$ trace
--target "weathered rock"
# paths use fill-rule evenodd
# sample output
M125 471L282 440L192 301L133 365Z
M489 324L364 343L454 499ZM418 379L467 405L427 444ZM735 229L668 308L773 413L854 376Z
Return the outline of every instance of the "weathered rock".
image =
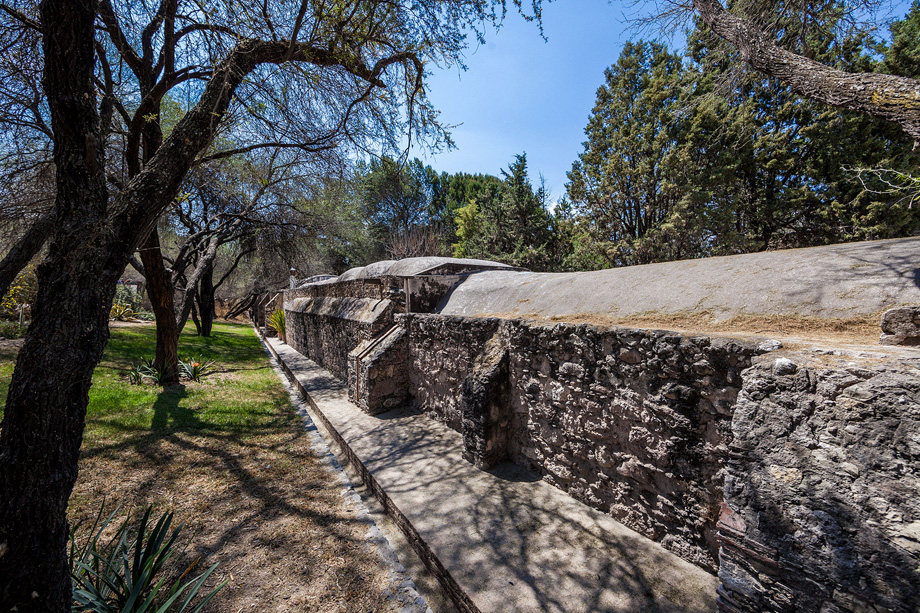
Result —
M397 326L393 326L372 339L365 340L348 354L348 387L350 400L370 414L377 414L405 404L409 400L408 351L406 330Z
M795 374L798 369L797 365L794 362L787 358L778 358L774 361L773 368L774 375L790 375Z
M476 358L472 371L463 382L461 389L460 407L462 415L463 457L481 469L491 468L508 458L511 415L509 396L508 364L509 360L509 345L507 329L502 325L486 343L481 354Z
M766 352L774 351L779 349L783 347L782 342L774 339L769 339L760 343L757 347L759 351Z
M882 317L881 324L882 333L879 342L888 345L906 345L913 346L920 345L920 306L894 308L885 312Z
M746 371L732 422L733 441L725 481L725 506L719 523L721 599L724 610L751 612L808 611L885 611L916 612L920 603L920 533L915 528L920 520L920 378L915 369L891 363L862 368L800 368L794 377L777 374L775 366L766 361Z

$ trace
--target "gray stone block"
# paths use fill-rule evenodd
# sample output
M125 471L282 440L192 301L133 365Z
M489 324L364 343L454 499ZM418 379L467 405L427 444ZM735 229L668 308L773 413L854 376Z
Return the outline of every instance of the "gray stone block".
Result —
M915 346L920 345L920 306L894 308L885 312L882 317L881 324L882 333L879 342L886 345L902 345Z

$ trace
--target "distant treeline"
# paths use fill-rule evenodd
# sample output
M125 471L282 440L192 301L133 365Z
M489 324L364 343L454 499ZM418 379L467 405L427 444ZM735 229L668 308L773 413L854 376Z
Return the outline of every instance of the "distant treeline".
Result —
M739 59L703 26L689 36L686 55L673 54L662 44L641 41L626 44L617 62L607 69L585 132L584 149L569 172L565 198L551 206L545 189L531 183L525 154L517 156L499 176L439 173L416 159L403 164L385 157L360 166L349 187L359 223L347 249L339 253L339 266L358 260L433 254L493 259L537 270L583 270L744 252L913 235L920 232L920 202L915 203L919 157L910 138L898 126L802 99L780 83L739 68ZM815 59L852 71L876 71L920 78L920 2L915 2L906 17L892 25L890 38L884 42L863 35L845 40L812 36L801 43Z

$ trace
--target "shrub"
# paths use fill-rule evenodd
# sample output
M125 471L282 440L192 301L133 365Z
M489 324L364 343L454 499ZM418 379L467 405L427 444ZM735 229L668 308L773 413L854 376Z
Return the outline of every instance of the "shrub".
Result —
M189 357L186 361L180 359L178 364L180 377L181 375L193 381L199 381L201 377L205 376L213 372L212 368L214 361L209 359L206 363L200 356L196 358Z
M15 338L21 338L26 334L27 327L19 324L18 322L0 320L0 338L4 338L8 339Z
M143 299L142 295L139 293L134 291L133 287L120 282L116 287L114 302L128 307L135 312L140 310Z
M283 341L285 341L286 335L286 330L285 313L283 309L279 308L270 314L268 325L278 332L279 338Z
M97 517L90 540L82 548L77 545L75 535L77 527L70 534L70 568L73 587L73 612L118 613L198 613L227 581L223 582L207 594L192 608L191 603L201 591L204 583L218 566L213 565L201 574L183 582L197 564L197 559L188 566L178 579L170 583L162 575L166 564L175 552L174 547L182 525L170 530L174 513L163 513L151 528L150 519L152 509L148 507L135 528L128 517L106 543L100 539L115 517L117 510L100 523L102 509Z
M33 303L37 295L37 286L36 265L34 262L27 265L17 276L9 287L5 295L0 295L0 316L19 319L21 324L23 314L26 308Z

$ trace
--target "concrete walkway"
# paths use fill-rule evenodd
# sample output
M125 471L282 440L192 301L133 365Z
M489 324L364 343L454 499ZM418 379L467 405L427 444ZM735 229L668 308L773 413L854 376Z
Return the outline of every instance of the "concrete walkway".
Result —
M399 410L369 417L349 401L342 381L276 339L265 339L293 382L303 392L319 419L335 438L433 573L460 610L490 612L558 611L687 612L715 610L717 579L608 517L581 504L522 468L508 464L488 472L479 471L461 457L461 435L426 416Z

